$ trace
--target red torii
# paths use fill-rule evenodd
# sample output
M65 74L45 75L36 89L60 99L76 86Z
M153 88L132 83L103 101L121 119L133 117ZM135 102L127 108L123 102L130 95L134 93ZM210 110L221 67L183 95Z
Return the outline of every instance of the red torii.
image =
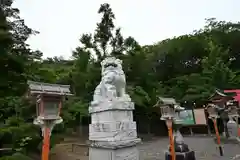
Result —
M224 90L224 93L236 93L236 96L234 96L234 99L240 103L240 89L235 89L233 90Z

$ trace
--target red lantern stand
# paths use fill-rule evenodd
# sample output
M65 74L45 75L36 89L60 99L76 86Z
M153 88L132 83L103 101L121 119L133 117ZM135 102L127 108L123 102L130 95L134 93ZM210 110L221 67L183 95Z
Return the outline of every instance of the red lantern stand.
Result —
M29 87L29 91L30 95L32 98L36 98L36 109L37 117L34 121L33 123L40 126L42 131L43 140L42 151L42 160L49 160L50 142L50 138L52 130L56 124L62 123L63 119L60 116L61 109L62 107L62 103L63 97L67 96L72 95L69 90L70 86L68 85L64 85L52 84L29 81L28 80Z
M223 156L223 149L221 145L221 141L220 136L217 125L217 118L219 117L214 104L210 104L207 106L207 110L209 114L209 117L208 118L212 120L214 125L215 132L217 140L217 142L219 150L220 156Z
M173 125L173 122L175 113L174 106L172 105L163 105L165 106L161 106L161 115L162 113L161 119L164 120L165 120L166 126L167 124L169 139L170 151L172 160L176 160L175 148L174 143L173 128L172 129Z
M41 94L40 96L39 94L37 101L37 105L38 117L34 120L34 124L40 126L42 130L43 141L42 148L42 160L47 160L49 159L50 143L50 138L52 130L55 125L60 123L63 121L61 117L60 116L60 111L62 107L62 98L60 97L52 96ZM49 115L47 112L46 114L45 103L50 102L58 104L56 115Z

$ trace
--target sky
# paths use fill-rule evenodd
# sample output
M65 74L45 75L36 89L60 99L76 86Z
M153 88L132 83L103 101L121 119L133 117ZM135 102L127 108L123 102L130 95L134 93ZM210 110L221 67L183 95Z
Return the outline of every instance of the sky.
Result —
M20 15L25 21L28 26L40 32L38 35L30 37L27 43L29 43L32 49L37 49L43 52L44 57L63 56L64 58L68 58L72 55L72 51L79 45L79 39L82 33L92 33L96 27L96 23L100 21L101 16L97 14L98 9L102 3L109 3L116 17L115 26L121 27L123 36L125 37L132 36L142 45L152 44L168 38L185 34L190 33L194 30L199 29L205 25L205 18L210 18L214 17L218 20L234 21L232 22L240 21L240 0L104 0L22 0L15 0L13 6L20 9Z

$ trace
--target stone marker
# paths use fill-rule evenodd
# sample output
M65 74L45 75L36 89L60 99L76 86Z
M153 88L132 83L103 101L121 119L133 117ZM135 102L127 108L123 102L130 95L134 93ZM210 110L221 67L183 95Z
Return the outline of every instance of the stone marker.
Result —
M90 105L89 110L90 115L91 113L91 123L89 127L89 139L90 143L89 154L89 160L139 160L139 154L138 150L136 146L141 140L137 137L136 124L133 120L133 116L134 104L131 100L130 96L126 93L125 88L126 84L125 75L122 69L122 61L113 57L108 57L101 62L102 70L102 76L101 81L96 88L94 93L93 100Z
M229 133L229 137L230 135L229 139L236 140L237 140L238 136L238 128L237 123L232 119L234 118L230 117L228 123L227 122L227 126Z
M184 141L183 137L178 129L176 132L175 130L174 136L175 152L176 156L175 160L196 160L195 153L195 152L189 149L188 145L184 143ZM169 151L165 152L165 160L171 160L172 158L170 152L169 153L170 149Z

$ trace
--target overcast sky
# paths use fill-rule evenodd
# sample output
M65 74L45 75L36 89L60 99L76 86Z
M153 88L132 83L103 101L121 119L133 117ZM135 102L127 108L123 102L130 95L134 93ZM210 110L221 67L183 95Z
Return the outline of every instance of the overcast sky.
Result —
M122 33L125 37L132 36L142 45L155 43L164 39L192 32L193 30L201 28L204 24L206 18L214 17L219 20L234 21L240 21L240 0L104 0L24 0L15 0L14 7L18 7L20 10L22 18L24 18L27 25L32 28L39 31L39 35L30 38L28 41L32 49L38 49L44 53L44 57L63 56L66 58L70 57L72 51L79 43L80 35L84 33L92 33L96 27L96 23L101 19L97 13L100 4L105 3L109 3L116 17L116 26L122 27Z

